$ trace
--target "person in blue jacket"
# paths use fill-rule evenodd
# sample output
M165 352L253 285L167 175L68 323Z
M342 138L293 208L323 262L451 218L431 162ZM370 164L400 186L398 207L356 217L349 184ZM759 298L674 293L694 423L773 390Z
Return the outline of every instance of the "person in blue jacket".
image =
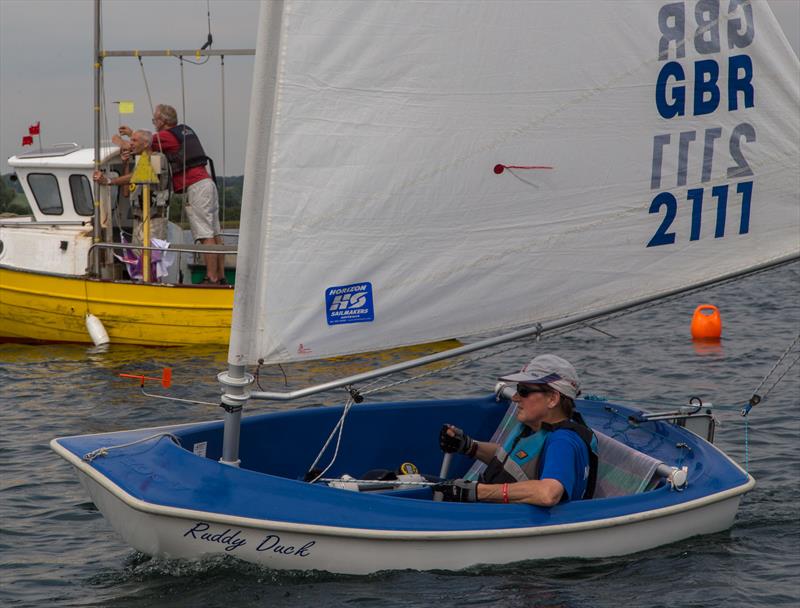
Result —
M517 405L516 416L519 424L502 445L474 440L457 427L447 424L442 427L440 434L440 447L446 452L464 454L488 464L478 481L459 479L446 481L434 487L435 491L441 492L445 501L523 503L549 507L572 500L591 498L597 473L596 438L575 408L574 400L581 390L577 373L572 365L561 357L546 354L535 357L519 372L499 377L503 381L517 383L517 390L512 399Z

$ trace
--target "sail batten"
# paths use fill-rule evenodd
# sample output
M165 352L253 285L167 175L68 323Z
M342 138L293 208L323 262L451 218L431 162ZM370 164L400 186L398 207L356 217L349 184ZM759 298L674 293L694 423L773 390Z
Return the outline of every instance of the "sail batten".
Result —
M659 2L428 2L388 3L290 0L266 4L257 56L246 174L237 286L229 362L237 364L320 358L497 331L571 316L667 292L796 255L800 248L800 148L798 65L766 3L730 3L730 13L695 12L695 4Z

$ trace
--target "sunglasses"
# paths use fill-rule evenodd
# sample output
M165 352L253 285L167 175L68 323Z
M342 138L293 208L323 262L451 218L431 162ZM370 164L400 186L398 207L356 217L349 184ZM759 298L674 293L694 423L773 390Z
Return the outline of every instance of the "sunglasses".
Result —
M539 393L548 393L551 391L548 388L534 387L522 384L517 384L516 390L520 397L526 398L532 394Z

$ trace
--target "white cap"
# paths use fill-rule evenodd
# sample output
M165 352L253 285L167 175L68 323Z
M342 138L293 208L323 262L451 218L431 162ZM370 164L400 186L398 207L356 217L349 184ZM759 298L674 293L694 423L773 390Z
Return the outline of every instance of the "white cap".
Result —
M526 384L543 384L548 386L568 397L575 399L580 391L580 384L576 370L568 361L555 355L546 354L537 356L522 368L519 372L500 377L499 380Z

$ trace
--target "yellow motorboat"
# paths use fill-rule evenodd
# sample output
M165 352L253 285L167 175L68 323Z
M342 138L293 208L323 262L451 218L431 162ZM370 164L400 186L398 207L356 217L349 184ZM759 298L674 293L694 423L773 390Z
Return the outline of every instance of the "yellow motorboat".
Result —
M149 281L131 279L125 258L137 247L120 243L119 234L132 228L132 216L117 188L99 187L98 204L102 239L94 239L95 203L91 179L94 168L94 151L72 144L12 157L9 161L29 201L32 216L0 218L0 341L38 341L93 342L86 321L88 314L100 322L112 343L152 345L226 344L229 337L233 296L233 286L197 284L190 268L201 247L184 242L184 231L174 224L168 225L168 249L152 252L154 256L170 257L170 266L164 265L163 275L151 277ZM103 147L101 159L103 168L113 173L120 163L118 147ZM228 269L232 272L235 259L232 247L224 247Z

